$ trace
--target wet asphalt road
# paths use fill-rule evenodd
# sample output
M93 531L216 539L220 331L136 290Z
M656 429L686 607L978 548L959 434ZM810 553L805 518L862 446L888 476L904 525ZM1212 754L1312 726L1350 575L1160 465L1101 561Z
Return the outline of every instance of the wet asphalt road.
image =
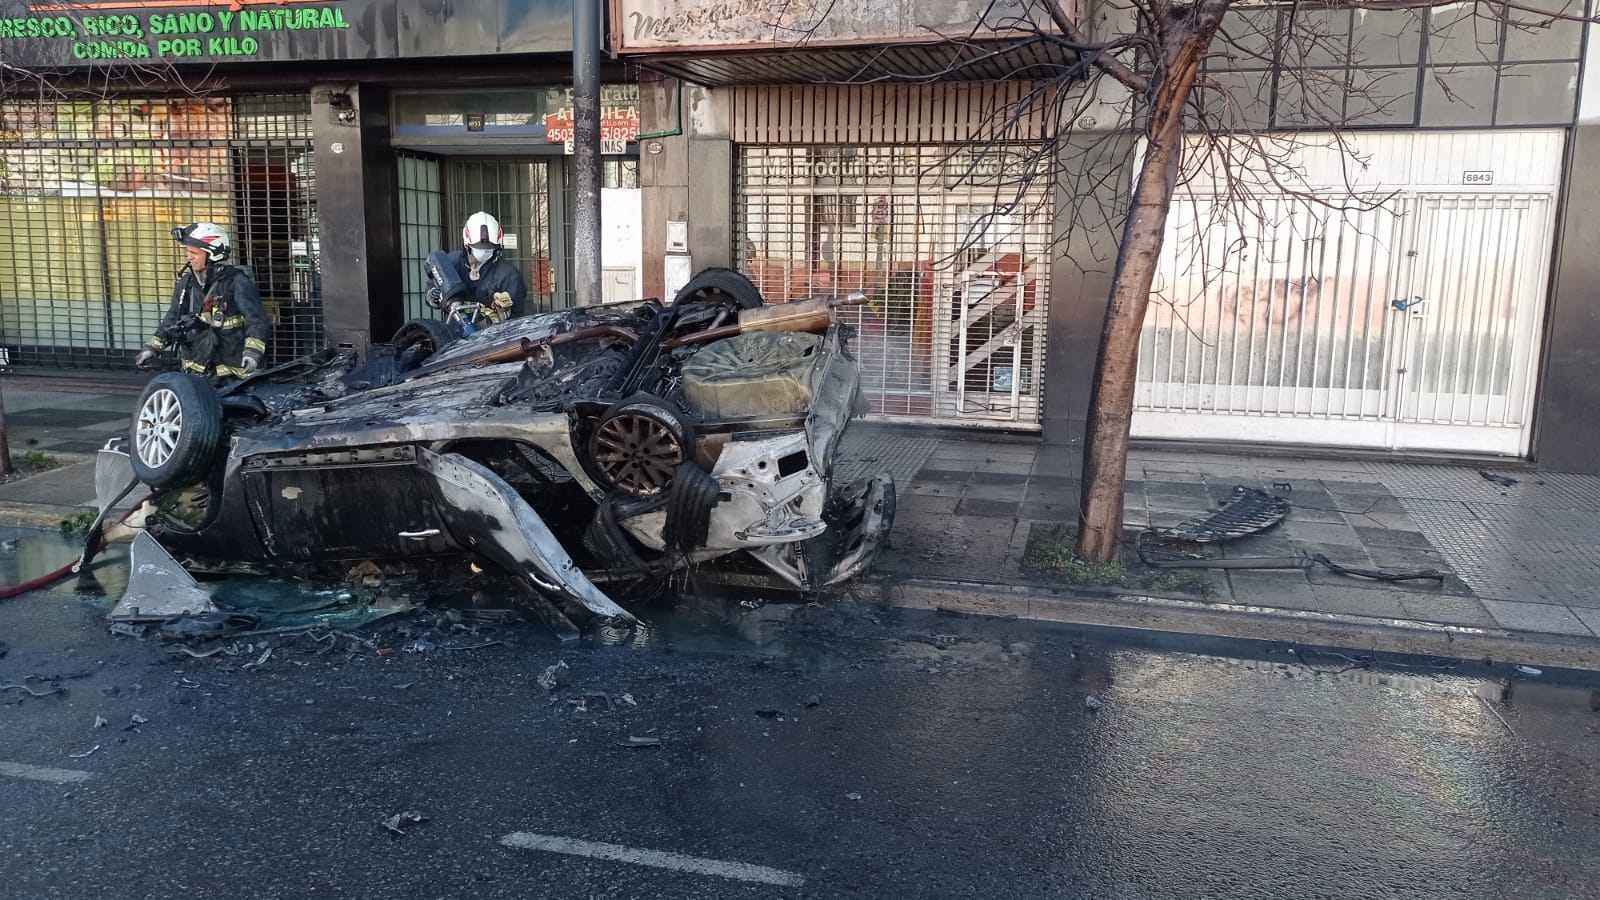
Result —
M1025 624L843 608L711 603L656 616L656 630L561 648L532 625L427 633L431 619L377 629L372 647L306 636L254 638L251 650L193 660L158 642L109 636L100 601L51 592L0 603L0 682L65 690L42 698L0 689L0 898L336 897L1092 897L1600 897L1600 721L1590 684L1424 660L1363 668L1338 655L1255 645L1121 638ZM503 845L516 832L696 857L701 873ZM7 773L6 763L82 771L88 780L57 785ZM427 818L400 837L382 829L382 819L412 809ZM558 660L567 662L571 682L548 692L534 678ZM660 738L656 747L620 747L630 737ZM436 645L432 652L404 652L417 637ZM489 640L504 642L477 650L443 650Z

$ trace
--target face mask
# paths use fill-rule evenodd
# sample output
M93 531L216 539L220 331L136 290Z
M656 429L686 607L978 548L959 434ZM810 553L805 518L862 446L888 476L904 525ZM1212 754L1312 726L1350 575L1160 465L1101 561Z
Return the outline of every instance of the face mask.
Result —
M488 261L493 255L495 251L493 248L471 248L471 254L480 264Z

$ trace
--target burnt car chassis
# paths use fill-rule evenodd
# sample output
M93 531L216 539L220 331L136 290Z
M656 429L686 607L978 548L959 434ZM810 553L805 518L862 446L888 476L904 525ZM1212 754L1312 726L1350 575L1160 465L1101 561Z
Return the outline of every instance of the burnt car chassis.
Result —
M857 365L832 310L865 299L858 294L765 306L742 276L722 271L707 290L686 290L672 306L650 300L575 309L512 320L458 339L433 320L414 320L360 365L350 351L324 351L215 390L198 377L169 372L152 379L137 404L126 460L137 478L156 490L144 531L177 558L283 565L474 554L513 574L544 612L635 620L594 582L651 581L707 560L743 550L795 588L810 592L851 578L872 563L893 520L895 494L887 473L840 485L832 478L840 440L848 421L864 412Z

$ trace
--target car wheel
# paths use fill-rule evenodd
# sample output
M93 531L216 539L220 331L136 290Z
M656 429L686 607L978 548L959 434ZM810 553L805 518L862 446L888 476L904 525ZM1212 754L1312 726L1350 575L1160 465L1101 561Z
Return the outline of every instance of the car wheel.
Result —
M223 416L220 396L204 379L188 373L170 372L155 376L140 395L131 428L131 466L139 479L152 487L167 488L186 486L200 480L211 463L220 444Z
M594 475L602 486L636 496L648 496L661 493L670 485L677 467L692 455L694 437L686 418L668 402L647 394L638 394L613 406L598 419L589 440L590 460Z
M436 319L417 318L409 321L397 331L392 342L395 349L396 370L402 374L418 367L442 348L458 339L461 335L447 323Z
M678 304L693 300L726 297L736 303L740 309L759 309L765 305L758 289L750 279L738 271L724 267L712 267L703 270L694 276L676 295L673 303Z

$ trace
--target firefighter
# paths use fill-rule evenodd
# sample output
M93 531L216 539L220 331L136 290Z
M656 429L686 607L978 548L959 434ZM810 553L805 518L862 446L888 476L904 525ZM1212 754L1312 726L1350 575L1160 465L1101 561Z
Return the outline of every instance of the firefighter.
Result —
M470 285L470 298L494 311L498 321L522 315L528 292L522 273L514 263L503 257L504 232L496 218L483 210L469 216L463 227L463 248L453 259L464 283Z
M176 348L182 370L202 375L219 384L249 375L259 368L271 327L257 288L248 270L224 263L231 249L227 231L212 222L200 222L172 229L173 239L185 247L189 264L180 272L167 312L134 363L139 368L148 368L160 351Z

